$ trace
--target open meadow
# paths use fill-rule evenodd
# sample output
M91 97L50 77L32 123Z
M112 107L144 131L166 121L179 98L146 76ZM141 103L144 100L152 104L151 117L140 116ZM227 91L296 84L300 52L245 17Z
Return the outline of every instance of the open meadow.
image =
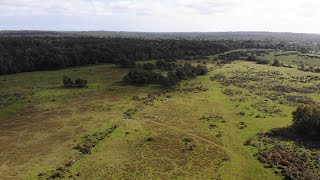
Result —
M190 80L183 81L171 90L165 90L158 85L131 86L122 83L122 78L129 70L116 68L112 65L100 65L72 68L56 71L34 72L0 76L1 107L0 116L0 145L0 176L4 179L29 179L62 178L85 179L186 179L279 179L297 172L287 172L284 165L279 162L273 164L262 154L274 151L277 144L284 148L290 147L311 157L319 157L319 152L316 147L311 147L293 140L280 137L282 133L274 134L269 132L285 129L292 124L292 112L297 104L312 101L319 102L320 97L318 83L320 76L315 73L301 71L295 68L276 67L268 65L262 65L246 61L234 61L230 64L220 65L210 60L205 60L210 73ZM63 89L61 80L63 75L85 78L89 83L88 88L78 89ZM316 158L310 158L311 172L301 172L316 176L319 171ZM287 149L286 154L297 153ZM286 157L280 154L284 162ZM200 63L193 60L193 64Z
M0 0L0 180L203 180L320 180L320 22L320 0L150 0Z

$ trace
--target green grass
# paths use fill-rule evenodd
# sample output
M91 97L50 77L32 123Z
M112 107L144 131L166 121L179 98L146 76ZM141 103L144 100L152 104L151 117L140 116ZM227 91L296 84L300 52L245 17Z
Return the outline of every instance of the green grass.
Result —
M25 73L10 75L0 76L0 88L1 100L0 105L2 108L0 115L10 114L20 110L35 106L37 108L44 109L43 105L45 104L45 107L62 102L69 98L85 93L93 92L101 90L105 87L101 82L107 82L107 76L117 76L117 69L109 70L111 66L109 65L103 65L99 66L91 66L78 68L74 68L56 71L37 72ZM78 78L86 78L90 84L89 88L77 89L65 89L61 88L62 84L62 78L63 74L69 76L75 79ZM119 74L124 74L120 72Z
M320 57L318 58L307 58L303 56L298 56L301 55L314 55L312 54L301 54L289 55L285 55L275 56L276 54L280 54L282 53L275 52L271 52L270 54L262 56L262 58L269 60L272 63L274 59L276 59L280 61L282 63L286 65L290 65L294 67L298 67L302 64L306 65L304 66L306 67L310 67L319 68L320 66ZM285 51L284 53L286 53Z
M24 179L36 179L39 173L48 172L63 166L74 159L78 160L65 173L66 177L70 176L81 179L217 179L282 179L279 175L274 174L275 169L267 168L253 156L257 149L243 145L245 141L261 132L266 132L275 128L288 127L291 123L291 113L297 105L293 103L279 103L279 100L271 100L266 95L274 92L267 89L268 86L280 84L297 87L313 86L315 82L303 83L291 81L293 76L305 77L318 74L293 69L256 64L251 62L239 61L218 68L208 60L208 67L214 67L213 71L204 76L200 76L193 80L181 82L176 91L166 92L155 99L151 105L146 105L142 102L132 100L132 96L147 97L149 93L158 92L162 89L157 86L124 86L119 83L128 70L122 69L116 69L110 65L101 65L67 69L57 71L35 72L12 75L0 76L0 94L7 98L1 99L0 122L1 147L0 154L0 176L5 178ZM240 87L234 84L227 87L216 81L211 81L210 77L219 74L224 74L227 79L244 72L250 72L249 76L254 76L257 72L279 71L280 75L275 77L271 85L270 78L262 77L262 81L251 81L246 85L255 85L257 89L251 89L247 87ZM81 155L74 147L85 140L86 136L101 132L117 123L121 124L117 129L95 145L89 155ZM83 89L61 89L61 81L63 74L71 77L87 79L90 87ZM263 112L252 104L266 102L266 109L275 106L281 110L280 114L270 114ZM143 107L133 115L132 119L123 121L126 110ZM229 96L223 93L226 89L237 90L242 92L233 96ZM320 99L319 92L308 94L298 94L310 97L314 100ZM201 85L209 90L205 91L186 91ZM241 121L248 126L241 130L238 125ZM193 139L188 143L183 142L186 137ZM217 118L201 119L203 117L222 117L222 119ZM257 114L266 118L256 118ZM245 112L243 116L238 112ZM146 140L152 137L152 141Z

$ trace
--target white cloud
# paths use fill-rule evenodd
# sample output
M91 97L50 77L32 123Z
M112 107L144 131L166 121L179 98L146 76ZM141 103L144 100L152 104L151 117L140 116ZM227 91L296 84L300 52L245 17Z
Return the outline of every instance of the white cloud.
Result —
M180 8L188 10L191 12L199 14L212 14L225 12L229 10L233 7L238 3L238 0L197 0L199 1L193 0L178 0L177 3L177 7Z
M5 16L12 15L10 16L19 15L53 15L57 14L72 15L103 15L110 14L110 10L107 5L107 4L100 1L90 0L49 0L45 1L41 0L0 0L0 16Z
M120 13L131 14L129 13L140 15L153 15L154 13L158 13L164 10L166 8L160 2L144 0L144 1L127 0L123 0L121 1L111 2L109 5L109 6L113 11L113 13Z
M74 23L69 26L75 27L84 27L78 30L128 30L151 31L229 31L242 30L286 31L303 32L316 32L320 33L320 24L316 22L320 19L320 11L317 10L320 5L320 0L270 0L266 1L256 0L45 0L0 0L0 17L6 20L10 18L15 20L16 24L22 24L19 20L23 16L35 24L38 22L43 22L43 18L49 15L52 20L56 16L58 21L54 21L52 27L63 25L68 29L68 24L73 22L71 19L74 18ZM94 27L93 24L85 26L81 23L88 23L95 22ZM62 17L69 16L68 23ZM10 26L4 25L0 27L10 29ZM79 16L87 20L82 22ZM42 16L41 21L37 17ZM48 29L51 28L49 23Z

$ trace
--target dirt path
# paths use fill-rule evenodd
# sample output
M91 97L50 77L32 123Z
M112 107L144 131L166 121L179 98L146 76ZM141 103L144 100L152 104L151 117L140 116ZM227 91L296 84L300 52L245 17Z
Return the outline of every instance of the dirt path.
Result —
M150 122L157 125L170 129L176 131L189 135L198 139L202 140L215 146L218 147L223 150L227 152L228 153L232 154L234 153L225 147L215 142L202 137L193 133L185 131L175 127L176 126L171 126L164 123L157 122L153 120L143 120L146 122Z
M222 179L280 179L281 177L274 174L272 170L264 168L264 166L253 156L254 152L242 144L246 141L246 134L249 129L241 129L236 125L240 122L247 120L236 114L242 110L233 105L222 92L221 88L215 88L203 93L191 94L178 94L174 95L172 100L163 104L157 104L155 109L151 109L145 113L156 115L162 117L161 121L154 119L149 119L139 118L139 120L161 127L188 135L218 148L225 152L229 159L229 161L224 162L222 167L218 169L218 173ZM195 116L208 115L208 113L221 115L225 121L218 129L224 133L221 138L221 143L210 139L209 131L200 131L198 130L204 126L197 126L198 128L193 130L191 125L193 122L195 126L199 123L192 120ZM218 83L210 82L206 80L200 80L205 87L218 87ZM163 107L169 107L165 109L166 113L163 114L156 112ZM248 122L250 128L260 129L262 128L252 126L252 128ZM207 137L203 137L200 135L208 135ZM167 124L170 122L174 123L171 125ZM175 118L169 119L172 117L177 117Z

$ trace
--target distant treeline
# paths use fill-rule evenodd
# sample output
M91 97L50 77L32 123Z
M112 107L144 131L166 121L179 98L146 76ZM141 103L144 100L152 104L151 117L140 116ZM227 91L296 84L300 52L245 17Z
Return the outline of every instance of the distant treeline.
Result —
M243 41L252 40L259 41L257 40L279 42L283 41L291 43L301 43L305 44L320 43L320 34L295 33L281 32L268 32L250 31L221 32L137 32L115 31L29 31L23 30L21 31L0 31L0 37L21 37L19 36L30 37L32 36L37 37L41 36L60 37L88 37L111 38L127 38L150 39L164 39L187 40L212 40L210 41L224 40Z
M261 41L233 41L229 40L217 41L201 41L179 40L149 40L137 39L115 38L74 37L0 37L0 74L6 74L40 70L53 70L68 67L85 65L103 63L112 63L143 60L156 59L164 59L171 58L182 59L197 56L202 57L242 48L255 48L284 49L289 46L285 44L273 44Z

